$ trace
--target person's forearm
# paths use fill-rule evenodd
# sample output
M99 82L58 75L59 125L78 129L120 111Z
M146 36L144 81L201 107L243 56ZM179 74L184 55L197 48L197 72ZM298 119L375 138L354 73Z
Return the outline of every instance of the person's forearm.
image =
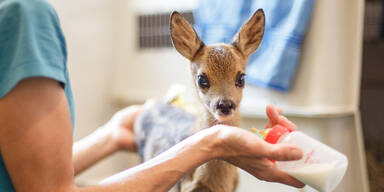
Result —
M115 142L111 142L112 137L108 129L101 128L90 135L84 138L77 142L73 146L73 163L75 176L81 172L94 164L105 157L117 151L118 146L113 143Z
M218 155L214 148L218 141L214 131L202 131L193 136L188 138L170 149L151 160L125 171L110 177L103 181L102 181L100 186L83 188L79 188L78 191L85 192L92 191L96 192L109 191L143 191L147 192L154 191L167 191L188 172L202 164L214 158Z

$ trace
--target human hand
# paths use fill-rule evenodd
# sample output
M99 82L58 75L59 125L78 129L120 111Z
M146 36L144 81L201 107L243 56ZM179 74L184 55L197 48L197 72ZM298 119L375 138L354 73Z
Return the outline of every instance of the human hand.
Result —
M104 128L108 130L111 135L111 142L116 146L118 150L123 149L131 151L135 151L138 149L137 148L134 136L134 123L136 119L136 118L140 113L142 110L142 106L137 105L133 105L125 108L115 113L111 119L104 127Z
M280 161L299 160L302 156L302 152L296 145L282 144L270 144L266 142L250 132L239 128L222 125L218 125L211 128L217 129L216 130L219 143L216 147L217 156L222 159L246 171L261 180L281 183L300 188L304 187L304 184L286 173L277 168L276 164L269 160L272 159Z
M291 131L296 130L296 125L290 121L285 117L282 114L282 110L280 107L276 107L276 108L272 105L268 105L266 108L266 113L268 117L268 122L266 126L266 128L271 128L276 125L280 125L284 127L285 127Z

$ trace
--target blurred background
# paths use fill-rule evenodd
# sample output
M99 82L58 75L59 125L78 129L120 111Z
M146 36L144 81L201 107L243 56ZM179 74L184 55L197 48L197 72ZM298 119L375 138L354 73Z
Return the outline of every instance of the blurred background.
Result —
M314 2L307 17L300 19L309 21L300 37L298 46L289 48L297 54L297 59L291 68L290 84L286 90L280 90L270 86L251 83L246 87L241 108L244 128L256 127L263 128L266 122L264 111L266 104L271 103L282 107L285 115L298 125L299 129L317 139L346 154L349 159L349 166L345 177L336 190L352 192L384 191L384 142L380 134L384 128L384 101L384 68L383 63L384 43L384 9L383 1L375 0L323 0ZM89 134L102 125L117 111L126 105L142 103L149 98L162 98L173 83L185 85L191 100L194 98L188 62L173 49L169 37L168 19L172 10L178 10L192 23L197 24L199 34L203 34L205 25L201 25L203 13L195 10L201 8L199 0L164 0L160 1L152 0L49 0L57 10L67 42L68 50L68 62L75 100L76 118L74 137L77 140ZM87 185L95 183L106 177L137 164L140 158L134 153L118 152L77 177L76 182L81 185ZM259 181L242 172L238 191L300 191L287 186ZM293 3L306 1L284 0ZM315 191L312 189L306 188L301 191ZM232 7L223 7L230 11ZM192 15L199 12L199 17ZM284 64L283 60L276 63ZM268 14L266 20L268 26Z

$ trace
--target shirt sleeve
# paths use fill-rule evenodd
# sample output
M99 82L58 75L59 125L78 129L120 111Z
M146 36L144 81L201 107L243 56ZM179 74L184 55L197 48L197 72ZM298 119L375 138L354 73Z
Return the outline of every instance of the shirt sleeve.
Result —
M66 51L65 42L55 10L44 0L0 0L0 98L4 97L21 80L31 77L45 77L57 80L64 86L67 82L65 76L66 72Z

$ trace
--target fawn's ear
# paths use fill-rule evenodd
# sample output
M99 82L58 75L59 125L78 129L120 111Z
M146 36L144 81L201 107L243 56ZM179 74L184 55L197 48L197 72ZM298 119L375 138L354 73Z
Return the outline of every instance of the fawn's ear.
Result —
M176 49L179 53L185 57L190 60L194 60L193 59L196 54L204 45L202 41L201 41L191 25L184 19L182 15L175 11L176 12L173 12L171 16L170 27L171 36L173 44Z
M265 24L265 17L264 12L262 9L258 9L248 21L241 28L234 38L232 44L236 47L247 57L251 55L259 46L262 40L264 32Z

